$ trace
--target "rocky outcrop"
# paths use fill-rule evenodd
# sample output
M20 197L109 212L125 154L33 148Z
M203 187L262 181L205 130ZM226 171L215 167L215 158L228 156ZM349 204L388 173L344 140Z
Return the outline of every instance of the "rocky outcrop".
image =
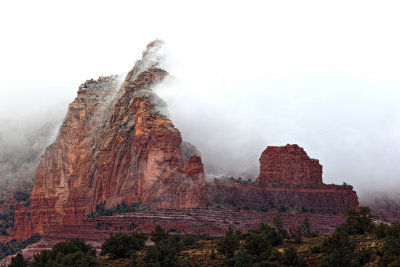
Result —
M267 205L278 207L283 205L309 211L331 213L342 213L351 208L358 208L357 196L350 186L322 185L322 167L317 160L310 159L302 148L296 145L281 147L268 147L263 153L260 159L260 177L254 182L217 181L210 183L205 182L204 168L197 148L190 144L182 141L181 134L166 115L166 104L152 91L153 87L165 79L168 73L159 67L158 42L152 42L141 58L123 80L118 76L101 77L97 80L89 80L80 86L77 97L70 105L66 116L55 141L45 151L38 166L33 190L28 205L19 205L15 212L15 222L13 237L17 239L25 239L34 234L56 233L67 226L79 227L87 222L87 216L93 212L100 203L105 203L105 208L113 208L119 203L143 202L151 206L151 211L170 209L180 210L195 208L205 208L216 203L228 203L255 210L263 208ZM187 221L183 220L182 225L176 221L170 222L182 228ZM259 222L260 216L256 216L250 219ZM207 221L206 214L203 221ZM210 224L215 228L217 224Z
M262 182L281 183L306 184L322 184L322 166L317 159L311 159L303 149L297 145L287 145L282 147L274 146L269 146L262 154L260 158L260 174L256 181Z
M352 186L326 185L308 185L294 184L289 186L284 184L268 183L260 183L237 181L230 182L222 181L216 181L208 186L208 201L220 203L231 203L236 206L245 207L256 209L261 209L265 207L273 207L277 209L281 207L286 210L290 208L294 208L298 211L307 211L328 213L335 214L343 214L350 209L358 209L359 205L357 195Z
M71 105L54 143L47 148L41 160L36 174L34 187L28 207L19 207L15 214L14 237L24 239L35 233L43 233L50 227L65 223L73 223L81 221L101 202L105 201L107 209L123 201L129 203L141 201L146 203L153 202L155 207L187 208L200 203L197 197L196 188L190 189L204 182L204 173L199 173L202 169L201 160L196 158L189 162L185 170L181 147L182 139L180 133L162 111L166 104L150 89L164 79L168 72L158 68L159 59L157 53L160 43L154 42L148 46L142 58L128 74L121 85L119 76L101 77L97 80L89 80L80 86L77 97Z

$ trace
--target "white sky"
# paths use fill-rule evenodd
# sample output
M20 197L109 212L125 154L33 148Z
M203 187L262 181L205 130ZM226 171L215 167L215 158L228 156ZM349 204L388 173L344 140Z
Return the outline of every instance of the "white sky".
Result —
M324 166L324 180L328 183L348 182L363 190L398 187L400 178L400 38L400 1L195 1L121 1L1 1L0 6L0 71L1 75L0 96L0 118L23 118L58 106L64 113L67 104L75 97L78 86L87 79L127 71L140 56L147 43L156 38L164 39L168 46L168 68L179 82L174 88L160 88L160 93L170 105L171 118L182 132L182 136L200 147L207 167L218 161L225 167L236 166L235 173L257 161L262 150L268 145L283 145L287 143L297 143L305 148L309 155L319 159Z

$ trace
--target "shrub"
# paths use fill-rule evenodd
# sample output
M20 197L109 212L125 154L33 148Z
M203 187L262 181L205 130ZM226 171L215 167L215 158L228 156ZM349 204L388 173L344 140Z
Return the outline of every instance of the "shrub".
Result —
M78 239L72 239L68 241L57 243L51 250L44 250L38 254L35 255L32 263L32 267L51 266L77 266L88 267L97 265L96 258L96 251L91 245L87 244L82 240Z
M318 254L322 252L322 246L320 245L313 245L315 246L311 247L310 251L313 253L318 253Z
M172 267L177 265L177 253L174 247L167 243L162 242L154 245L147 248L146 251L144 258L145 265L149 267L154 267L158 266L163 267Z
M302 228L304 232L305 237L310 238L310 237L314 237L318 236L317 232L313 232L311 226L311 225L308 220L308 218L305 218L302 223Z
M388 227L388 225L383 223L380 223L375 229L375 235L379 238L385 238L386 236L386 231Z
M332 237L325 239L322 245L322 250L324 254L323 260L321 266L353 266L355 263L353 259L355 258L354 252L356 245L349 237L348 234L339 227L338 227Z
M281 263L288 266L296 266L298 267L307 266L307 265L302 258L298 256L297 251L295 248L290 246L290 247L285 249L283 256L281 260Z
M246 238L244 247L246 251L249 255L251 255L255 256L257 261L267 260L271 254L272 250L271 240L269 239L267 234L265 232L261 231L253 231L249 233L249 234Z
M287 232L283 227L283 223L280 217L278 216L273 219L274 221L274 225L277 230L278 236L277 244L275 245L278 245L282 243L284 238L288 238L288 236L289 236Z
M136 267L138 266L137 259L137 255L136 251L133 251L130 255L130 266L132 267Z
M382 256L380 260L379 259L379 264L383 266L399 266L400 260L400 223L394 223L393 225L389 226L386 227L386 234L383 246L380 252Z
M283 212L283 213L288 211L288 208L285 206L281 205L279 208L279 212Z
M169 232L164 230L161 226L157 224L155 228L156 229L151 232L151 236L150 238L154 243L159 244L163 242L166 242L168 238L169 234Z
M359 211L352 209L347 212L347 216L346 223L342 224L340 227L350 235L361 235L366 233L370 233L374 230L374 226L371 220L375 217L371 214L371 211L369 207L360 207Z
M129 258L132 253L143 248L144 248L145 244L146 238L145 234L136 232L129 235L121 233L115 234L110 234L110 237L102 244L101 251L101 255L109 255L111 259L122 258Z
M218 252L225 255L227 259L228 258L232 258L234 255L235 251L239 248L239 244L240 240L231 227L229 227L225 234L224 238L220 239L218 243Z
M210 254L210 259L214 260L216 257L215 250L213 249L211 249Z
M23 249L29 245L37 242L41 239L41 235L35 235L33 236L32 236L26 240L22 241L18 241L14 239L6 243L0 243L0 260L9 255L12 255L16 253L20 250Z
M248 254L243 252L240 252L236 254L234 258L234 266L243 267L249 267L253 266L254 258L254 257Z
M191 235L186 235L184 236L183 236L181 241L184 247L188 247L192 246L197 242L197 238Z
M96 205L96 207L95 212L93 212L86 217L91 218L95 218L99 216L112 216L116 214L125 213L130 213L140 211L145 211L149 209L149 205L148 204L144 204L141 202L134 202L129 205L127 205L123 200L120 204L119 202L116 207L108 209L106 208L105 207L106 202L104 201Z
M7 266L12 267L24 267L28 266L28 262L24 259L21 253L18 253L16 256L11 259L11 263Z

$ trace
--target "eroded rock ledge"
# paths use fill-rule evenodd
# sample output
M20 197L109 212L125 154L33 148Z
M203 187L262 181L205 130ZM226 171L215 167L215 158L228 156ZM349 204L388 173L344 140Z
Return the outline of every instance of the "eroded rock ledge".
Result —
M89 80L80 86L77 97L70 106L56 140L46 150L38 166L33 191L27 206L20 206L16 208L13 235L15 239L25 239L36 233L55 233L57 229L65 229L65 225L80 225L88 222L86 217L94 211L99 203L106 203L106 208L112 208L123 201L127 203L140 202L150 204L151 210L205 208L211 203L222 202L233 202L256 209L270 203L276 206L289 205L315 212L334 213L343 213L352 208L358 208L358 198L351 186L323 185L322 180L322 167L317 160L310 159L302 148L296 145L290 145L283 147L268 147L263 153L260 159L260 175L255 182L229 182L217 181L210 183L205 182L204 168L198 151L193 145L183 142L179 131L162 111L167 105L151 89L169 74L158 66L160 58L157 53L161 42L152 42L141 58L123 80L117 76L101 77L97 80ZM210 216L210 227L214 227ZM184 222L190 227L190 220ZM252 225L243 224L246 229Z

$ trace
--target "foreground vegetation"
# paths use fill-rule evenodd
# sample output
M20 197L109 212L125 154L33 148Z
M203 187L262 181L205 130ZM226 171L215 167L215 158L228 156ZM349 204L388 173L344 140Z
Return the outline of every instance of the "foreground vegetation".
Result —
M52 250L45 250L35 256L32 262L26 262L20 253L14 258L9 266L154 266L391 266L400 266L400 223L373 225L373 218L368 207L362 207L359 211L351 210L348 214L346 222L337 228L334 234L330 237L316 236L306 218L299 227L296 236L289 237L283 226L279 217L275 217L273 226L261 223L258 228L247 233L243 233L229 228L223 238L201 237L189 235L174 235L157 225L148 238L144 233L134 232L129 235L121 233L111 235L103 243L100 256L96 257L95 249L81 240L75 239L57 244ZM145 242L149 238L154 244L145 247Z
M9 255L13 255L22 249L23 249L29 245L37 242L41 239L41 235L35 235L23 241L19 241L14 239L6 243L0 243L0 259L2 259Z

